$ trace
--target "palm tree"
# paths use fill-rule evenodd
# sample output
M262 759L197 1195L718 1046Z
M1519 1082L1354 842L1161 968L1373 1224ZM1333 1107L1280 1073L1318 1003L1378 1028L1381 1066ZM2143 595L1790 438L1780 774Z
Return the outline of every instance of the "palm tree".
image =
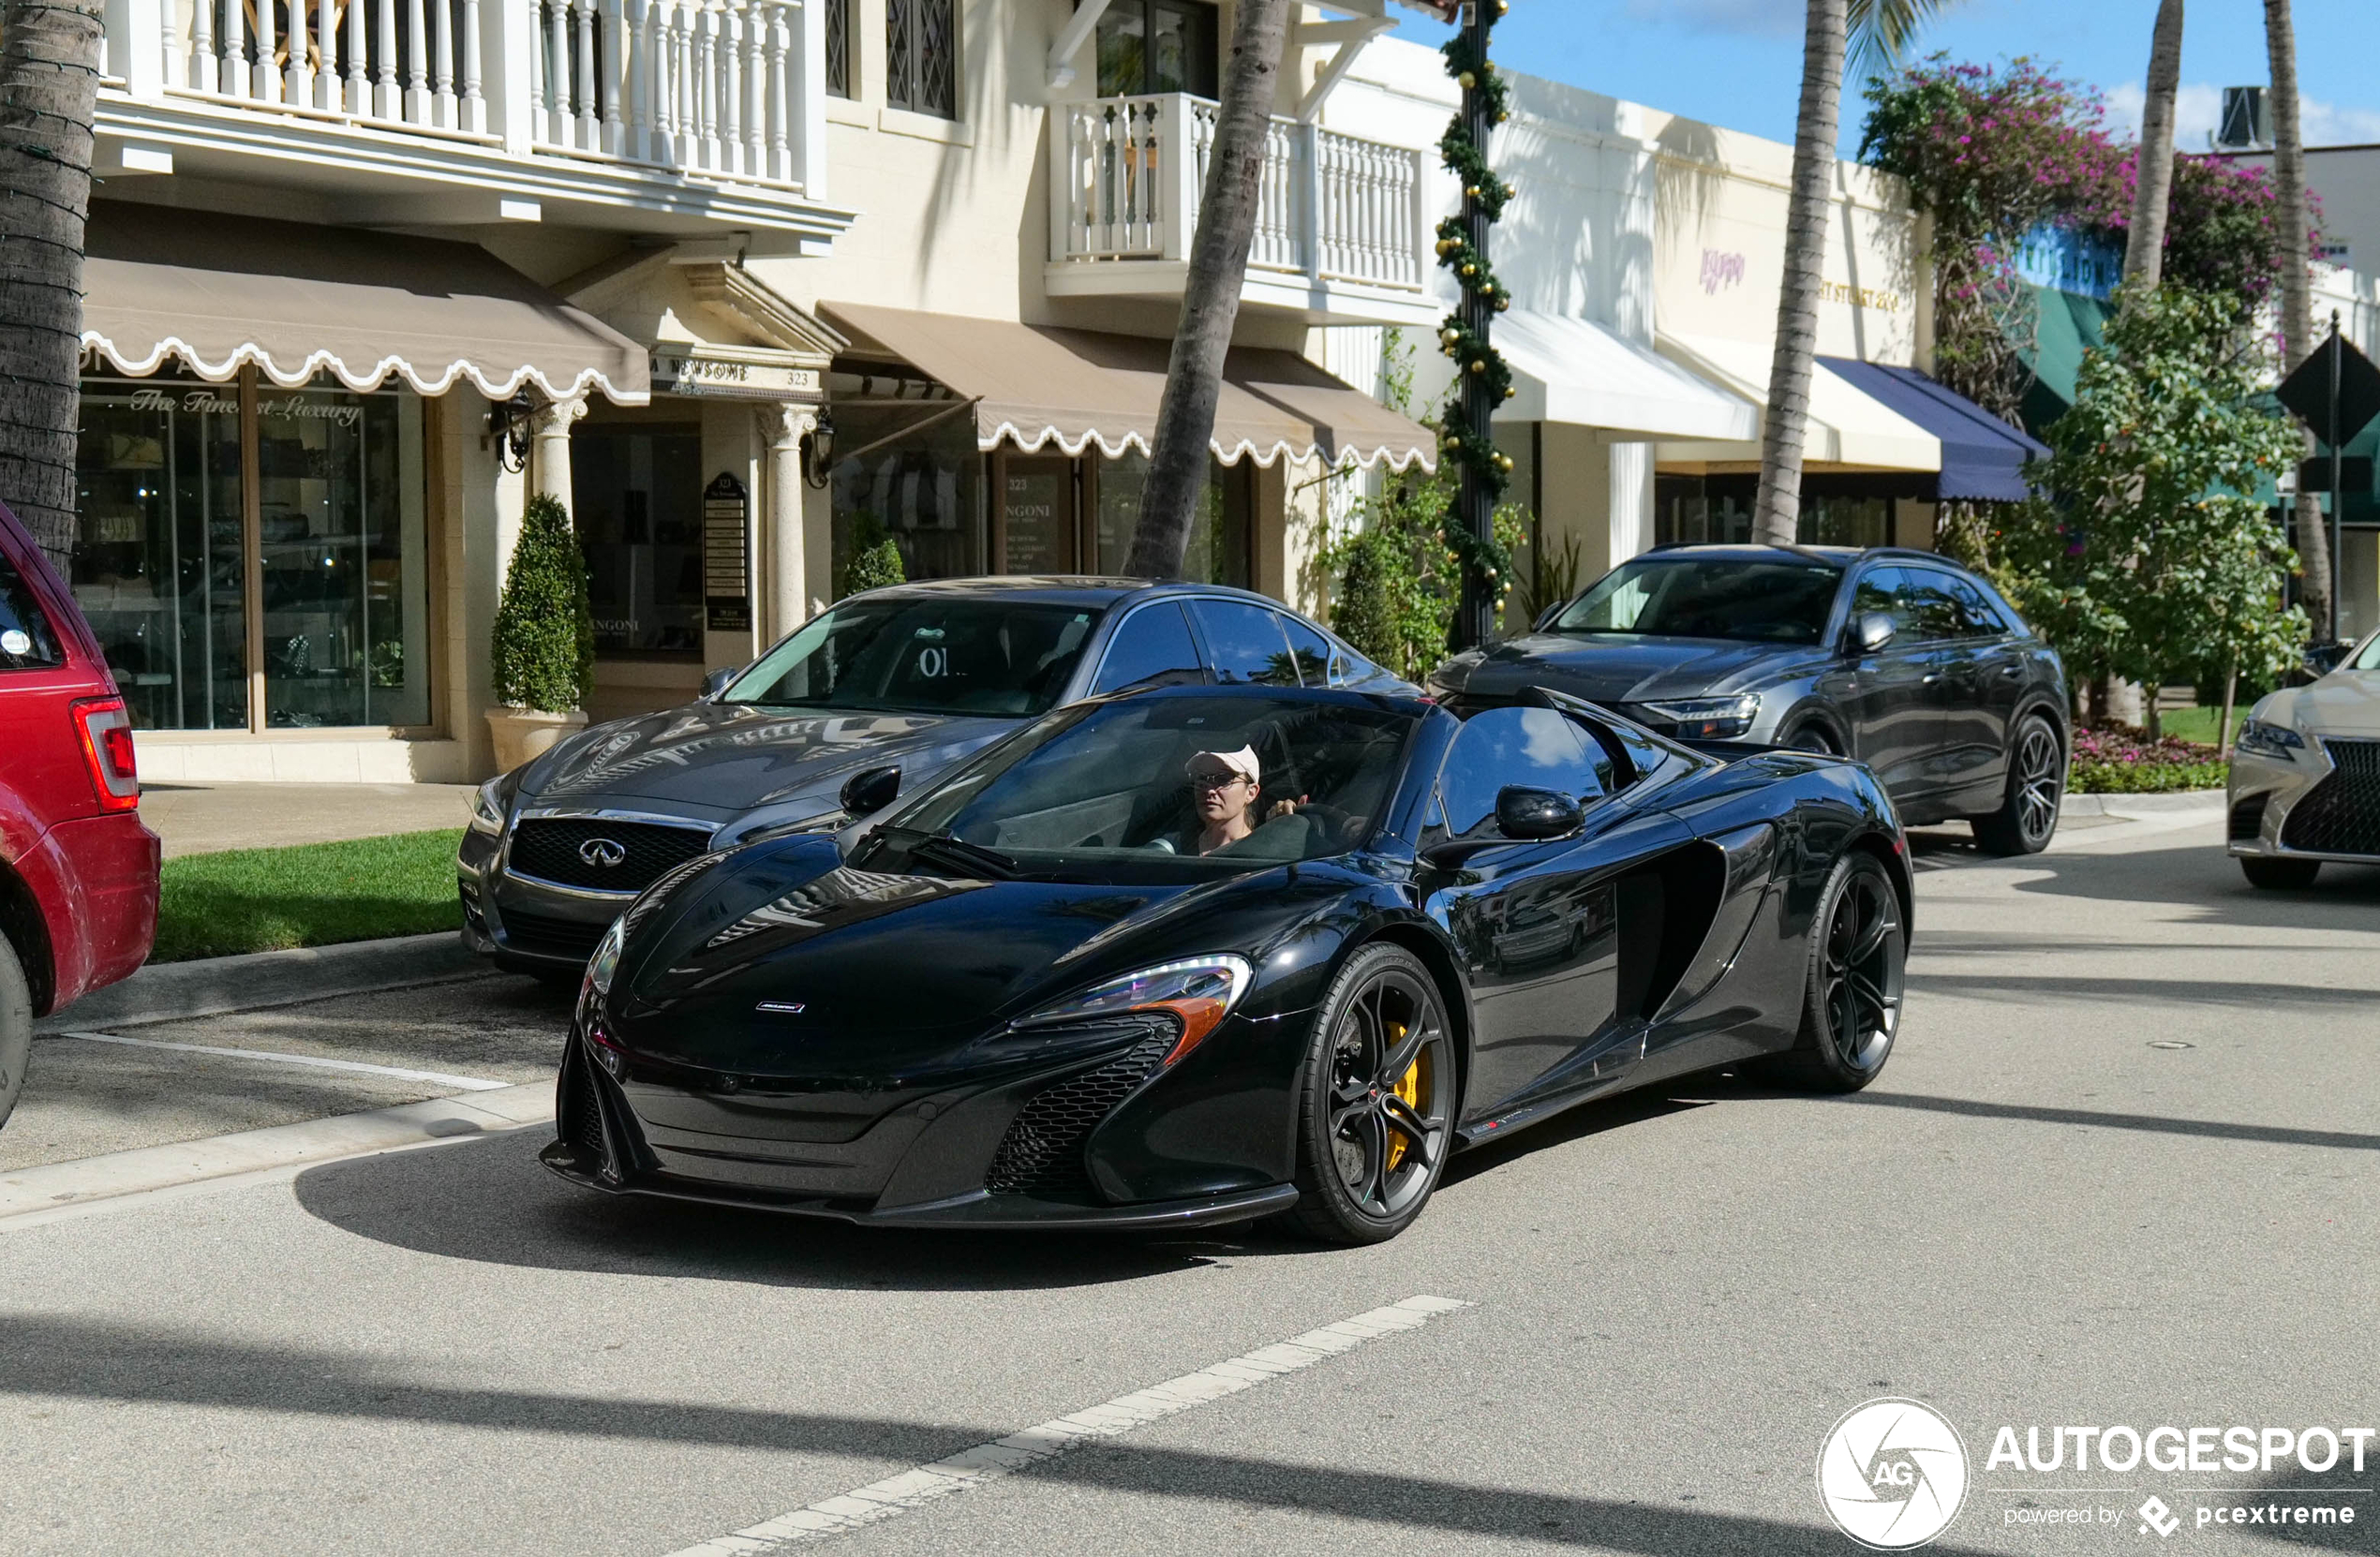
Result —
M2309 216L2295 64L2294 29L2289 0L2265 0L2269 67L2274 171L2281 214L2281 328L2284 353L2283 373L2299 365L2314 345L2309 264ZM2320 503L2301 495L2295 498L2297 546L2301 565L2300 598L2311 622L2328 624L2332 588L2328 541Z
M1207 478L1209 452L1224 363L1236 319L1254 227L1265 149L1290 9L1288 0L1240 0L1223 82L1209 169L1191 249L1182 309L1156 423L1140 512L1125 569L1135 576L1165 578L1179 574Z
M75 535L75 464L78 420L82 247L94 149L93 126L103 32L102 7L95 0L7 0L0 4L0 494L64 573Z
M1804 67L1789 206L1786 246L1754 521L1756 538L1770 544L1791 544L1796 540L1810 378L1815 367L1818 303L1826 246L1830 195L1835 170L1843 68L1847 48L1863 74L1882 69L1900 55L1922 23L1956 0L1807 0Z
M2160 285L2162 261L2174 155L2174 119L2183 34L2183 0L2161 0L2153 29L2138 152L2136 185L2123 266L2124 280L2150 289Z

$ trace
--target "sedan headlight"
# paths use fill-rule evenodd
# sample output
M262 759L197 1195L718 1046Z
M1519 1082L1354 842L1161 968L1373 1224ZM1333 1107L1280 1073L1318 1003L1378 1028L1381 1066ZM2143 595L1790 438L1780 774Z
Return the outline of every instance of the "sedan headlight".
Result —
M1642 704L1647 711L1674 725L1675 736L1685 739L1728 739L1741 736L1749 730L1760 710L1759 694L1748 693L1741 695L1677 700Z
M2283 725L2251 719L2243 723L2237 741L2237 749L2242 752L2282 761L2295 761L2293 752L2305 749L2305 740L2298 732Z
M483 783L476 791L469 825L472 830L492 836L500 836L505 823L505 807L498 791L505 776L499 776Z
M1099 1019L1133 1013L1166 1012L1181 1024L1181 1035L1164 1062L1169 1064L1185 1055L1221 1024L1249 986L1253 973L1248 960L1233 955L1218 955L1168 963L1107 981L1011 1024L1020 1029Z

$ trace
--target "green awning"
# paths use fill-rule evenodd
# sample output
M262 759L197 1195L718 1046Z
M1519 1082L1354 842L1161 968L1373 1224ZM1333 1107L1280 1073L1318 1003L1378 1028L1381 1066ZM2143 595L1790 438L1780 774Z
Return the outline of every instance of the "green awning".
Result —
M2038 435L2075 403L2079 370L2085 351L2101 344L2107 306L2093 298L2030 285L2036 322L2033 342L2018 344L2017 356L2033 377L2019 410L2028 430Z

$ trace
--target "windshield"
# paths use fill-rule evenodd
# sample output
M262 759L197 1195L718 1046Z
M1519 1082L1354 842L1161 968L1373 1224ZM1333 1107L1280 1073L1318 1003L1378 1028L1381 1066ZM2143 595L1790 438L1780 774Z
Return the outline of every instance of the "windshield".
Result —
M1063 694L1101 613L1093 609L977 599L897 598L849 601L817 616L751 667L721 694L721 703L801 707L1023 717L1043 713Z
M1554 625L1555 630L1816 644L1822 636L1841 575L1838 569L1825 566L1711 558L1629 561L1604 577L1562 613Z
M1069 708L1000 746L898 812L853 859L862 867L973 876L1195 881L1345 853L1370 838L1392 794L1403 751L1420 716L1330 700L1230 692L1132 698Z

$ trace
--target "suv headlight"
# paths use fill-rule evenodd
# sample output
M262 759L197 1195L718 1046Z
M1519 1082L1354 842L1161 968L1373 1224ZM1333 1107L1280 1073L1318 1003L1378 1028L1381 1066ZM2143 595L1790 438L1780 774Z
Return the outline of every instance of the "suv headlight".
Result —
M470 829L491 836L501 836L505 821L505 807L498 791L506 777L500 775L483 783L476 791L469 823Z
M1759 712L1760 699L1757 693L1678 700L1642 704L1647 711L1673 724L1675 736L1685 739L1728 739L1741 736L1749 730Z
M1140 1012L1166 1012L1181 1023L1181 1036L1164 1061L1169 1065L1185 1055L1221 1024L1253 980L1248 960L1234 955L1219 955L1167 963L1102 983L1013 1023L1012 1028L1024 1029L1091 1020Z
M2295 761L2293 751L2305 749L2305 740L2298 732L2285 726L2251 719L2244 722L2237 740L2237 748L2239 751L2281 761Z

